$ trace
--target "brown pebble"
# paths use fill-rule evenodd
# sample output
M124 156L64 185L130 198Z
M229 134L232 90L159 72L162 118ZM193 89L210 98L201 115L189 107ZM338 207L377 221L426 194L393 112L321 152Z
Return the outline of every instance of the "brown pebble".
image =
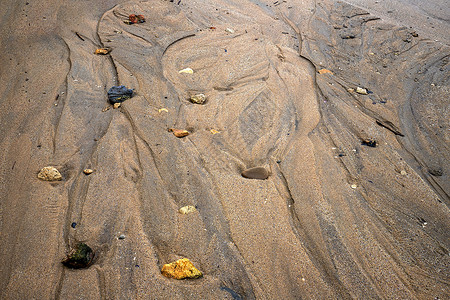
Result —
M243 177L251 179L257 179L264 180L268 178L269 174L269 173L266 168L262 167L254 167L252 168L251 168L244 170L241 174Z
M113 108L116 109L120 108L121 107L121 103L114 103Z
M93 171L92 169L85 169L83 170L84 174L88 175L94 172Z
M189 132L186 130L170 128L169 131L170 132L172 132L176 137L181 138L189 135Z

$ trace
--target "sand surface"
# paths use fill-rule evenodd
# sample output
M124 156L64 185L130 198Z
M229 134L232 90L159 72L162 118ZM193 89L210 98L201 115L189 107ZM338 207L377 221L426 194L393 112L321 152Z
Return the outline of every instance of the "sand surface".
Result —
M326 0L246 1L242 0L122 1L19 1L5 0L0 2L0 83L0 147L0 299L450 299L449 65L448 8L443 1L432 1L425 7L418 1L339 1ZM162 266L185 256L205 275L199 279L177 281L160 275ZM72 247L81 241L89 245L96 253L93 264L87 269L69 269L60 264ZM120 84L134 89L136 95L114 110L106 99L109 87ZM40 168L53 165L62 173L63 181L45 182L36 178ZM250 167L265 167L271 175L265 180L243 178L240 173ZM146 23L128 25L124 23L132 13L145 15ZM190 95L204 93L208 100L202 105L189 102ZM181 139L174 136L170 128L188 130L190 135ZM178 214L179 207L194 205L198 210L189 214ZM103 46L113 50L108 56L94 55L94 51ZM356 94L356 87L366 88L369 95ZM363 141L376 141L376 148L363 145ZM95 171L89 175L82 173L86 167ZM191 67L193 74L178 72Z

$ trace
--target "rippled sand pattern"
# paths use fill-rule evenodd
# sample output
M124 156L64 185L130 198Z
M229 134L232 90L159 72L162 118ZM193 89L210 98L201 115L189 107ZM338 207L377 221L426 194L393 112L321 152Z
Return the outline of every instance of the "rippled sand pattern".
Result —
M0 233L1 299L429 299L449 297L449 169L448 46L416 35L413 29L391 25L361 9L336 1L169 1L155 0L117 4L109 0L94 7L73 1L53 6L17 5L14 9L37 17L32 30L8 27L18 46L1 56L6 68L15 72L2 71L0 122L2 126ZM203 274L203 278L179 281L161 276L161 266L186 256ZM89 244L96 253L93 264L87 269L70 270L60 263L77 242ZM109 108L105 91L118 84L134 89L134 96L117 109ZM59 182L41 182L36 173L48 164L57 167L64 179ZM240 173L251 167L265 167L270 174L267 180L246 179ZM131 13L145 15L146 23L128 25L123 22ZM207 97L205 104L192 104L190 97L201 92ZM179 139L169 131L172 127L190 131L188 136ZM110 55L102 56L92 54L100 46L112 49ZM179 214L179 208L190 205L197 209L188 214ZM361 144L365 140L376 140L376 148ZM367 88L369 95L355 93L357 87ZM15 55L21 46L31 48ZM191 67L193 74L178 71ZM82 171L92 169L88 176Z

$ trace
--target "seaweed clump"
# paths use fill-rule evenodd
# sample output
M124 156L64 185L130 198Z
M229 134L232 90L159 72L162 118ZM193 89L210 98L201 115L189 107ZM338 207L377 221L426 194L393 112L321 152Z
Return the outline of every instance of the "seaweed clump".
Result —
M83 243L78 243L74 249L72 249L65 259L62 262L63 265L70 268L77 269L82 268L86 268L90 266L92 262L94 257L94 253L93 251L87 244Z

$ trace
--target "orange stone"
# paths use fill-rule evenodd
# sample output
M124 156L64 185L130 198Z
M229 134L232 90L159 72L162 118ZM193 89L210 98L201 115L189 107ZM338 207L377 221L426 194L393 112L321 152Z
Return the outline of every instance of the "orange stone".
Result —
M108 48L100 48L95 50L95 54L105 55L109 53L111 50Z
M324 69L322 69L318 71L320 75L321 74L327 74L325 73L333 74L330 70Z
M161 272L165 277L172 278L180 280L181 279L185 279L189 278L192 279L199 278L203 276L202 272L195 268L191 261L187 258L183 258L169 264L165 264L162 269Z
M173 133L176 137L181 138L189 135L189 132L186 130L170 128L169 131Z

